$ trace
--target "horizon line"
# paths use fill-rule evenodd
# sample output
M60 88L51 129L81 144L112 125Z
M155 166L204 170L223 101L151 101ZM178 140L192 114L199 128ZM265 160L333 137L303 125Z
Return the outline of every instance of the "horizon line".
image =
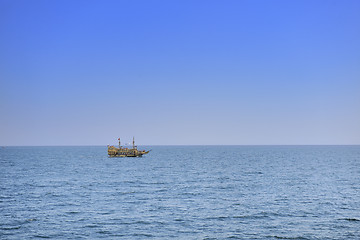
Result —
M138 146L360 146L360 144L142 144L140 145L135 145ZM118 146L116 145L104 145L100 144L102 145L0 145L0 148L11 147L99 147L114 146ZM121 145L124 146L133 146L131 145Z

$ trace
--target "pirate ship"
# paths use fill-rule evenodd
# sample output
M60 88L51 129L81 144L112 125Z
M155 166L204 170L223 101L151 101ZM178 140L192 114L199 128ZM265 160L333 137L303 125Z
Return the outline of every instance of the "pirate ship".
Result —
M111 157L142 157L142 155L147 154L151 151L139 150L137 148L137 146L135 146L135 141L133 137L133 143L132 148L122 147L121 145L120 138L118 138L119 144L119 146L117 147L108 145L108 156Z

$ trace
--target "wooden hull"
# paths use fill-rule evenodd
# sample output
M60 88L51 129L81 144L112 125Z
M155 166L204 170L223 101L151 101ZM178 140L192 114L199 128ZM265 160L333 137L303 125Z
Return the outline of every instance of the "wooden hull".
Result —
M133 154L134 153L122 154L109 154L109 157L142 157L144 155L149 153L149 151L145 151L147 152L140 152Z

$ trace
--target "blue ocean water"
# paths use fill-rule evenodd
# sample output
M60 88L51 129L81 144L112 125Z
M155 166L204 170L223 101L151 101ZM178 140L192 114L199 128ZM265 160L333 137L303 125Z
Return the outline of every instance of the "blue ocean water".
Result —
M12 147L0 148L0 239L36 239L40 238L63 239L224 239L360 239L360 146L153 146L149 154L141 158L107 158L107 147Z

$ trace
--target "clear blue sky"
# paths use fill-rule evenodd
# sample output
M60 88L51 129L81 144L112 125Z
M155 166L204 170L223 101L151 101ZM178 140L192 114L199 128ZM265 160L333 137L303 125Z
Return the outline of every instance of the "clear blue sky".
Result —
M98 145L115 144L119 136L128 143L134 135L139 144L360 144L360 1L341 0L262 1L258 0L212 1L156 1L128 1L32 0L0 0L0 145Z

